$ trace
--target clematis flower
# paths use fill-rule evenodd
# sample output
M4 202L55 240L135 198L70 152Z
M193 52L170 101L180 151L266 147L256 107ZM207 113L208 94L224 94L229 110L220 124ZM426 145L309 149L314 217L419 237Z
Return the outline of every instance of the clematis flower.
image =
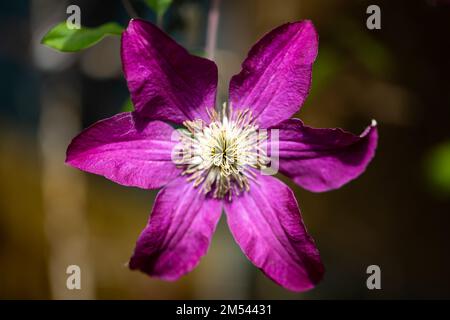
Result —
M291 116L299 110L310 90L312 67L318 48L318 37L311 21L288 23L273 30L256 43L243 63L241 72L232 77L229 88L229 107L216 111L217 68L214 62L192 55L149 22L136 19L131 21L122 36L121 54L124 73L135 108L133 112L119 114L96 123L74 138L67 151L67 164L85 171L100 175L122 185L148 189L161 188L156 198L149 221L138 239L128 267L165 280L175 280L192 270L206 252L222 211L226 214L228 224L234 238L248 259L266 275L281 286L294 291L303 291L314 287L322 278L324 270L318 251L302 220L299 207L293 192L285 183L261 171L270 166L278 167L279 171L307 190L319 192L338 188L361 174L373 157L377 143L376 122L372 124L359 136L337 129L310 128ZM271 133L274 129L278 134L277 158L263 151L275 143ZM261 129L267 129L267 134L259 134L260 139L253 139ZM175 131L174 125L185 127Z

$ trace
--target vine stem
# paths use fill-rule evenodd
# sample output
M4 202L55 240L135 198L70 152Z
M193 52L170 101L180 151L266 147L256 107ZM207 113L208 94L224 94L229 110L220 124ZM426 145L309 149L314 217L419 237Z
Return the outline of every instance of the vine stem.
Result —
M135 18L139 17L136 11L133 7L130 1L128 0L122 0L122 3L126 11L131 18Z
M163 29L163 15L158 14L157 17L157 26L161 29Z
M219 22L220 10L219 11L220 4L220 0L212 0L208 15L207 35L205 51L208 59L214 60L216 47L218 27Z

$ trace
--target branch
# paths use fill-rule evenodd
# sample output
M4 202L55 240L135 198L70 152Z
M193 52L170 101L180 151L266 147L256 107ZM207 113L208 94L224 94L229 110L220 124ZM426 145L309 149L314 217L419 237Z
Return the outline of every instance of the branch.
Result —
M216 45L219 20L220 13L219 8L220 4L220 0L213 0L209 10L208 17L207 33L206 46L205 50L207 55L207 58L214 61Z

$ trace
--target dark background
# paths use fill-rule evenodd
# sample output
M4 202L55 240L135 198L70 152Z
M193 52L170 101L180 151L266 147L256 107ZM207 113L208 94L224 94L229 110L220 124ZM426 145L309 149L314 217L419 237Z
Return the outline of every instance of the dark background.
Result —
M71 138L84 127L123 110L129 95L121 70L119 37L109 37L90 49L74 54L58 53L39 44L40 39L50 27L65 19L67 2L54 0L0 1L0 298L50 299L83 298L112 299L271 298L279 299L324 298L450 298L450 49L449 45L450 5L445 1L369 1L320 0L310 1L228 0L221 3L216 60L220 75L219 103L225 100L229 77L239 71L241 62L252 44L265 33L287 21L312 19L320 35L319 54L314 68L312 92L298 116L310 125L320 127L341 127L359 134L373 118L378 121L380 138L376 157L362 176L339 190L314 195L289 183L296 193L308 230L315 239L327 270L324 280L312 291L301 294L291 293L272 283L247 261L235 243L222 219L209 251L195 271L175 283L166 283L129 270L125 267L138 235L146 223L156 192L122 187L97 176L84 174L64 165L65 150ZM164 18L164 30L191 51L201 54L204 48L209 1L175 1ZM125 26L129 18L121 1L70 1L81 6L81 24L92 27L113 20ZM66 266L78 264L82 271L82 291L66 290ZM368 290L366 268L373 263L381 267L382 290ZM381 30L368 30L366 9L372 3L381 7ZM131 1L140 16L155 22L155 15L140 1Z

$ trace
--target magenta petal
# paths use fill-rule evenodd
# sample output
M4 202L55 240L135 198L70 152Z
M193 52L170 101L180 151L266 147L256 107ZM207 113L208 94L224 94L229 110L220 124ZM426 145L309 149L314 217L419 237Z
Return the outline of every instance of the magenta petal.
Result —
M72 141L68 148L67 153L66 163L81 170L101 175L117 183L128 186L134 186L146 189L158 188L164 185L180 174L181 170L174 165L171 159L171 152L177 141L172 141L179 134L169 125L160 121L151 121L140 117L134 113L122 113L98 122L86 129L76 137Z
M305 291L315 286L322 278L324 271L318 251L313 240L308 234L302 220L294 194L284 183L271 176L258 176L256 182L252 182L249 191L236 198L231 202L225 202L225 210L229 226L235 239L248 258L270 278L284 287L293 291Z
M134 106L140 114L153 119L169 121L180 124L184 121L199 118L209 122L209 118L205 109L214 107L218 77L216 64L209 60L189 54L186 50L151 23L137 19L132 19L122 36L122 44L121 51L123 68Z
M319 129L306 126L298 119L290 119L276 126L279 130L279 166L280 172L291 178L299 185L311 191L318 192L326 191L338 188L362 174L374 156L377 145L378 135L375 121L359 136L344 131L340 129Z
M221 214L222 207L220 201L208 198L191 184L187 182L185 177L179 177L165 187L158 193L149 222L139 237L134 253L129 263L130 269L138 269L150 275L167 280L175 280L194 269L208 249L211 238Z
M298 111L305 100L310 90L312 65L316 57L318 48L318 36L311 21L298 22L285 24L273 30L262 38L250 51L242 66L242 71L231 79L229 93L231 102L234 110L249 108L253 111L253 116L257 116L261 127L266 128L289 118Z

